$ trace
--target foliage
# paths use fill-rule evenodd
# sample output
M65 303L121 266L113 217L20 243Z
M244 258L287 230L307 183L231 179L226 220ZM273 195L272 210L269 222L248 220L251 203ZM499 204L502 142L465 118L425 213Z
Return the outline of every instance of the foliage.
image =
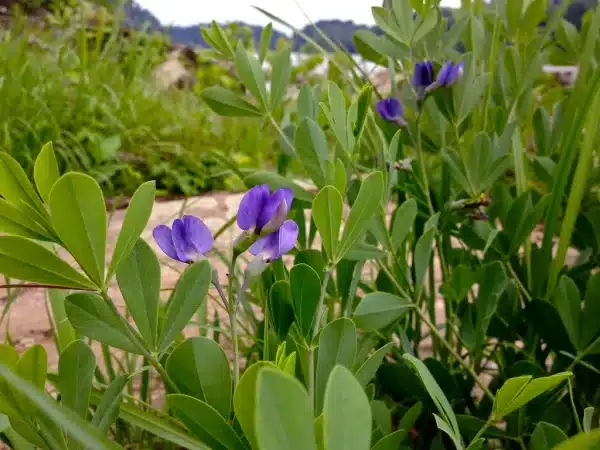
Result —
M219 58L230 63L242 89L214 85L203 90L201 96L218 115L269 125L281 137L277 172L238 170L248 188L236 217L242 233L226 245L233 254L222 255L201 220L186 215L153 231L160 249L185 269L166 301L161 300L160 265L152 247L142 238L156 193L153 181L141 185L132 199L113 254L106 258L106 214L102 191L92 177L76 172L61 174L51 145L39 152L32 184L19 164L7 154L0 154L0 273L54 292L51 306L60 353L58 372L48 371L45 351L37 345L20 354L8 344L0 347L0 431L15 449L177 445L187 448L248 449L527 449L595 449L600 441L598 426L600 248L598 228L598 115L600 111L600 74L597 70L600 9L596 9L580 34L562 19L566 4L546 18L545 1L494 3L495 12L476 1L457 12L455 26L450 30L437 7L411 0L394 0L389 7L372 10L385 35L374 40L359 33L362 49L374 60L388 60L395 100L381 99L342 50L337 48L326 87L303 85L296 104L284 101L292 73L289 47L268 50L269 30L256 50L234 39L215 23L205 33ZM541 76L543 65L569 44L580 68L576 84L569 88L554 85ZM164 386L165 408L158 410L151 397L150 374L157 374ZM314 190L301 187L286 173L293 163L314 183ZM211 293L222 316L209 321L205 311ZM115 277L127 311L116 308L111 278ZM99 342L104 364L97 363L88 341ZM221 257L227 277L210 264L207 257ZM201 334L190 338L182 333L191 322ZM56 399L43 390L47 381L60 393ZM413 77L415 63L430 76ZM464 55L454 50L458 41L464 42ZM265 74L262 61L271 61L271 71Z
M4 33L0 44L2 109L1 148L13 156L31 176L37 151L47 142L52 141L61 169L85 171L93 176L109 196L131 195L143 179L156 179L159 193L192 195L204 190L222 188L235 179L213 154L222 154L241 167L268 165L271 161L269 154L258 149L277 139L276 134L257 128L253 122L237 121L235 125L229 120L215 117L196 94L187 90L161 91L156 84L154 70L166 57L169 43L163 35L132 30L122 31L118 19L99 10L93 18L94 26L90 27L78 8L68 9L47 18L51 26L44 29L35 28L24 19L16 19ZM208 64L205 56L200 62L198 87L220 83L234 88L235 80L218 65Z

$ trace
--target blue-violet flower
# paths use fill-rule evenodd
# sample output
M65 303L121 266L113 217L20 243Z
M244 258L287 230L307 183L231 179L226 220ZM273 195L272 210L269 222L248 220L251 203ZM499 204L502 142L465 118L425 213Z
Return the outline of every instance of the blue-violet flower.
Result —
M462 76L464 69L464 62L460 62L455 64L451 61L447 61L442 67L439 72L437 78L436 83L440 86L450 86L457 82Z
M237 223L240 228L245 231L253 230L254 234L263 235L271 233L279 229L286 219L290 209L293 199L293 193L290 189L284 188L277 189L271 195L269 185L257 185L248 191L242 199L238 210L237 219Z
M211 250L213 243L213 238L210 231L204 223L199 218L185 214L181 219L176 219L173 223L172 229L165 225L157 226L153 231L153 237L162 251L168 256L178 261L186 263L194 262L202 259L207 252Z
M403 117L403 109L402 105L399 100L393 97L380 100L376 105L376 109L379 114L384 120L395 123L401 126L405 124Z
M418 92L419 98L423 97L426 90L429 87L435 82L434 75L433 63L429 59L424 61L415 63L412 83L417 92Z

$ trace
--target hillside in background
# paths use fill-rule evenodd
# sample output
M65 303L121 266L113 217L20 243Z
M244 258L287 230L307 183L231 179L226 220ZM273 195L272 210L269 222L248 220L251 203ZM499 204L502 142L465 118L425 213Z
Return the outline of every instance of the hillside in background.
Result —
M174 42L190 45L206 47L206 43L200 32L200 28L209 24L200 24L184 27L178 26L166 27L149 11L132 1L127 6L127 16L131 24L135 26L148 26L150 30L163 31L170 35ZM371 27L363 25L358 25L351 21L331 20L320 20L314 24L332 40L351 52L356 51L352 39L354 32L361 29L368 29L377 34L381 33L378 27ZM578 28L580 28L583 15L597 4L597 0L575 0L566 13L565 18ZM301 32L315 40L325 47L327 46L313 25L308 25L302 28ZM249 27L256 42L259 40L263 27L239 22L240 26ZM306 42L300 34L295 34L292 38L294 45L294 50L299 51L305 47ZM273 29L272 46L280 38L289 38L283 34ZM451 26L453 21L451 8L442 8L443 15L448 18ZM556 0L549 0L554 4L559 2Z

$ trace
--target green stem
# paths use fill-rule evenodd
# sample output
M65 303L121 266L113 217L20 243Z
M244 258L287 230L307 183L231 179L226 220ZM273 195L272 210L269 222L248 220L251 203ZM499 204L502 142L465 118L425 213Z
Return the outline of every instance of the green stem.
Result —
M515 281L520 290L527 300L529 302L533 301L531 296L525 287L522 283L518 275L514 270L514 269L510 263L511 262L506 262L505 266Z
M444 338L438 330L435 325L431 323L423 312L417 308L416 311L422 321L439 340L448 350L455 359L471 376L475 382L489 398L493 401L494 397L490 390L483 383L475 372L470 366L453 348Z
M328 283L331 276L331 269L328 269L325 273L322 283L319 301L317 306L311 342L309 343L308 350L308 388L311 404L311 408L315 409L315 360L314 362L315 354L315 350L314 341L318 335L324 302Z
M229 315L231 334L232 347L233 357L233 369L234 385L234 389L238 385L239 381L240 372L239 365L239 356L238 341L236 321L237 321L235 307L229 311Z
M492 424L492 420L490 418L478 432L473 439L472 438L471 444L476 441L477 441L477 439L481 438L485 432Z
M570 403L573 411L573 415L574 415L577 428L579 433L582 433L583 431L582 425L578 414L574 400L573 393L571 378L569 378L568 381L568 386L570 399Z
M122 322L124 330L130 340L138 350L150 363L155 369L161 377L166 386L168 386L173 392L178 393L179 389L169 376L164 368L155 356L149 352L131 325L120 313L106 292L100 293L112 311L119 319Z

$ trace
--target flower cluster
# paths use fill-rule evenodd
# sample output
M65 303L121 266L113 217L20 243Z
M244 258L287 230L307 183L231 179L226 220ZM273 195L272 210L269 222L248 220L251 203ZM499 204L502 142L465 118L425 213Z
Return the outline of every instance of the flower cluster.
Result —
M433 62L428 60L415 63L412 81L412 85L416 92L418 101L422 102L426 94L435 88L450 87L460 80L464 70L464 62L454 63L448 60L441 68L435 78ZM376 106L376 110L383 119L401 126L406 124L403 117L403 108L399 100L393 97L379 100Z
M299 231L297 224L293 220L287 219L293 199L293 192L289 189L278 189L271 193L268 185L260 185L252 188L243 197L238 210L237 219L238 226L245 232L242 239L237 240L245 243L243 248L237 247L238 252L249 250L258 260L260 266L280 258L292 249L296 243ZM166 255L175 260L186 263L191 263L203 259L213 246L213 238L209 230L202 220L194 216L186 215L179 219L175 220L171 228L165 225L157 226L153 231L154 238L160 248Z

